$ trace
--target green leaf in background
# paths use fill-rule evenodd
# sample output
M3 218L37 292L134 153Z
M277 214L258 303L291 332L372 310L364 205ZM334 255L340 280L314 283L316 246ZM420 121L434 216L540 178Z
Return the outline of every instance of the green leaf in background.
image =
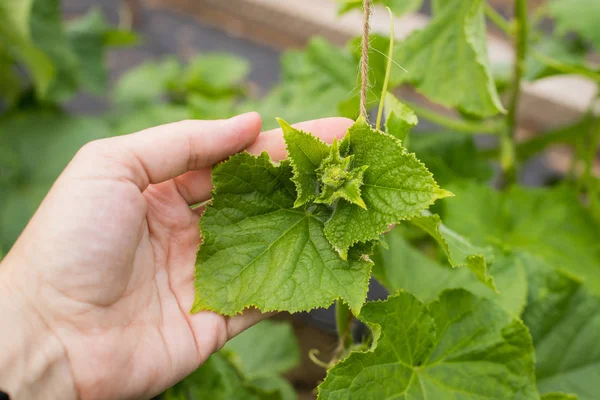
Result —
M242 58L224 53L222 54L214 54L200 55L195 57L189 62L182 79L185 90L195 92L199 92L211 97L216 97L235 94L239 93L242 85L245 81L250 71L250 65L248 61Z
M541 400L578 400L578 396L571 394L562 393L558 392L554 392L552 393L548 393L544 394L541 396Z
M434 214L423 213L422 216L413 218L410 222L428 233L439 245L446 255L451 266L455 268L461 267L465 267L473 272L477 279L493 290L496 290L494 278L488 274L486 259L489 261L493 260L492 248L484 248L475 246L467 239L446 227L442 222L439 216Z
M0 100L4 100L5 104L9 107L13 105L19 96L21 91L21 79L17 72L14 62L6 54L2 54L4 50L0 46Z
M407 73L398 69L393 70L391 82L409 81L417 90L433 101L451 108L456 108L469 115L488 117L504 111L496 89L491 72L487 53L486 34L482 0L439 0L433 20L423 29L412 34L405 40L397 44L394 51L394 60L409 72ZM380 53L371 52L374 65L385 65L384 57ZM375 39L385 47L385 43L389 44L389 39L381 38Z
M353 168L368 167L364 172L364 183L361 189L361 195L367 209L348 202L340 201L335 208L332 217L325 223L325 234L331 243L342 256L346 255L350 247L358 242L365 242L378 239L380 235L389 229L390 225L414 217L438 200L451 194L440 188L429 171L425 167L413 154L407 152L398 140L392 136L373 130L362 117L350 129L341 144L344 155L354 155Z
M64 101L71 97L78 89L81 75L81 71L79 67L79 61L75 52L71 47L65 32L62 22L62 17L59 0L33 0L33 4L29 24L32 39L36 46L50 58L56 69L56 76L49 88L48 99L55 102Z
M106 23L103 13L97 9L93 9L84 16L70 23L67 27L66 34L71 47L74 51L79 62L80 80L84 88L95 94L99 95L103 94L106 89L108 73L104 65L105 49L109 46L118 46L131 45L137 43L137 36L131 32L114 30Z
M411 129L415 127L418 123L418 119L414 112L407 106L398 100L395 96L388 92L386 93L385 106L384 105L385 111L386 121L385 125L387 133L395 137L404 143L405 147L408 147L405 141Z
M328 211L321 205L295 209L296 192L292 179L292 167L287 161L275 166L265 152L258 158L242 152L213 169L214 196L201 221L201 228L204 240L197 257L195 312L206 309L232 316L251 306L255 306L263 311L282 310L293 312L328 306L336 299L341 298L348 303L357 314L365 300L370 272L370 262L361 260L361 255L351 256L349 261L343 261L332 248L323 231Z
M125 105L142 105L153 104L159 100L168 90L170 83L174 81L182 72L182 67L175 57L167 57L165 59L153 62L147 62L137 67L130 69L121 77L116 86L113 93L113 102L120 106Z
M4 46L14 58L24 63L30 73L39 97L45 97L56 72L52 61L33 43L31 35L29 21L31 16L34 0L3 0L0 4L0 39L3 44L0 48L0 50L4 50Z
M35 211L55 180L78 150L89 141L110 136L111 132L108 125L99 119L88 117L73 117L58 112L23 112L0 119L0 148L12 155L14 163L6 165L0 162L0 167L7 170L1 174L6 178L0 185L2 193L0 197L0 246L9 250Z
M265 391L258 387L254 386L245 380L243 375L237 369L231 359L231 355L226 352L221 351L212 355L204 364L191 375L162 394L161 397L164 400L199 400L203 399L220 400L229 400L233 399L246 400L284 400L281 393L277 390L273 391Z
M551 267L579 277L592 292L600 294L600 244L597 239L600 235L599 229L585 208L581 206L576 193L568 188L560 187L549 189L534 189L514 188L503 194L485 186L467 183L451 187L457 198L445 202L444 222L452 229L464 235L476 244L497 246L504 250L524 250L540 257Z
M300 354L299 345L290 324L283 323L266 320L261 322L245 331L227 343L224 348L234 355L234 359L239 368L248 378L252 379L286 373L300 364Z
M567 40L561 37L548 37L542 39L532 47L532 51L527 60L525 67L525 79L532 81L552 76L573 72L558 68L544 61L549 60L564 66L568 69L581 68L585 68L585 61L586 49L579 41L571 40Z
M476 146L472 135L455 132L442 131L433 133L429 132L410 135L409 151L414 152L432 173L440 184L444 185L465 179L475 180L486 184L492 178L492 168L488 161L481 156Z
M463 288L479 296L493 301L512 315L519 316L525 306L527 295L527 282L522 260L515 256L508 256L496 255L494 263L488 266L488 271L493 277L498 291L493 290L477 279L472 272L464 268L450 268L441 257L431 258L424 253L430 253L427 248L421 251L409 244L404 237L402 227L397 227L383 237L387 246L379 246L373 257L374 264L373 271L374 276L392 293L400 289L408 291L414 295L422 302L429 302L435 300L443 290Z
M534 342L536 353L536 373L538 385L541 393L562 392L577 395L573 397L564 396L557 398L591 400L598 398L598 377L600 373L600 350L598 346L598 332L600 332L600 298L590 294L582 284L568 276L548 268L542 260L530 255L523 255L528 259L525 264L529 282L529 292L527 305L522 318L529 328Z
M374 5L381 4L391 9L395 16L399 16L409 12L417 11L421 7L423 0L372 0ZM340 4L339 13L343 14L354 9L362 9L363 0L337 0Z
M538 399L534 373L534 354L530 336L522 323L488 300L480 299L462 290L443 292L438 301L424 305L408 293L402 292L382 302L370 302L364 306L359 318L370 326L373 333L373 346L368 352L355 352L328 371L326 379L319 387L319 399L333 400L354 398L361 399L412 398L436 400L450 398L463 400L470 399Z
M555 18L558 31L562 33L570 32L574 32L593 44L600 51L600 26L598 23L598 15L600 15L600 3L596 0L553 0L549 2L548 7L551 15Z
M360 86L357 77L357 61L348 50L341 49L324 39L318 37L312 39L304 51L286 51L282 57L282 81L262 99L244 102L239 108L238 112L253 111L258 111L263 118L263 129L269 129L277 127L276 118L281 117L287 121L293 123L314 119L336 116L343 116L355 119L358 115L359 103L358 95ZM369 93L369 104L377 103L374 93Z

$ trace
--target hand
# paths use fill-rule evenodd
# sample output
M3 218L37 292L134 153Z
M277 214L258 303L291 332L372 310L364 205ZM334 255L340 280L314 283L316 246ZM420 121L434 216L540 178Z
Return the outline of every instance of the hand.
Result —
M92 142L81 150L59 178L23 233L0 267L0 320L5 328L0 331L0 350L0 386L15 398L74 399L114 399L149 398L163 391L189 374L230 339L263 317L257 310L231 319L209 312L189 314L194 298L194 263L200 235L197 225L202 208L193 210L189 206L209 200L211 187L210 170L212 165L245 148L256 154L266 149L275 160L285 158L285 149L280 130L259 134L261 122L257 114L252 113L221 121L185 121L153 128L136 134ZM352 121L336 118L305 123L300 126L329 142L344 134Z

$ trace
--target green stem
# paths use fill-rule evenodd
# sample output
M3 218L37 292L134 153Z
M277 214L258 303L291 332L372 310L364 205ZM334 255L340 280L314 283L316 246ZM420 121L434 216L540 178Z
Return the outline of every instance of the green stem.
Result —
M502 126L495 122L476 122L457 119L440 114L432 110L407 101L403 99L403 102L416 113L418 117L421 117L436 124L451 130L474 134L498 134L501 130Z
M349 349L353 342L352 337L351 326L353 315L350 309L347 304L340 300L337 300L335 304L336 320L336 324L339 341L343 349Z
M513 36L513 30L510 22L505 19L494 7L487 3L485 3L485 13L488 18L504 32L509 36Z
M380 130L385 100L389 84L392 66L393 55L395 35L395 31L393 15L392 10L388 7L386 7L390 16L390 43L388 55L388 60L384 82L378 112L376 123L376 130Z
M516 0L515 5L515 39L516 55L507 116L506 121L506 127L501 138L501 163L504 173L504 185L510 185L516 181L516 162L515 137L518 125L518 110L520 102L521 90L521 85L527 53L528 31L528 17L527 0Z

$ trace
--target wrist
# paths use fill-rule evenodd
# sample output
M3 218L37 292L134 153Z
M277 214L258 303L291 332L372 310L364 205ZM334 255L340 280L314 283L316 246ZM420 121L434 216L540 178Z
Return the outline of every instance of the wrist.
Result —
M53 398L70 400L77 397L68 360L64 346L58 338L49 328L38 311L28 302L26 298L11 282L10 275L14 273L6 263L6 258L0 266L0 319L3 327L0 331L0 389L6 392L10 395L11 400Z

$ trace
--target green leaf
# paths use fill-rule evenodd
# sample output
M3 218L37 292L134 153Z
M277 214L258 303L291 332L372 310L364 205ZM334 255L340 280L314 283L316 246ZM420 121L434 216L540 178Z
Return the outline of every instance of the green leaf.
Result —
M235 109L235 97L231 96L227 96L218 98L212 98L200 93L190 93L186 99L191 115L195 119L226 119L232 117L236 114Z
M600 49L600 27L598 24L597 18L600 13L600 3L595 0L554 0L547 4L551 15L555 18L558 31L562 33L570 32L574 32L593 44L598 49Z
M504 110L496 90L487 55L486 34L483 6L483 0L442 0L439 4L432 20L425 28L412 34L405 40L397 44L394 51L394 60L409 72L407 73L397 68L392 71L391 86L406 81L414 85L417 90L433 101L448 107L455 108L467 114L482 117L492 116ZM370 56L375 66L385 65L384 56L373 51ZM389 44L389 39L381 37L375 40L384 47Z
M16 70L14 63L3 54L2 55L3 50L0 46L0 99L3 99L8 107L12 106L18 98L21 91L21 79Z
M152 104L158 101L168 90L170 83L175 80L181 73L182 68L178 61L172 57L168 57L162 60L154 62L146 62L135 68L128 70L119 80L113 94L113 100L118 106L127 105L140 105Z
M283 131L285 141L287 147L288 157L291 163L294 173L292 180L295 184L298 195L293 207L299 207L316 198L320 192L320 184L317 175L317 171L322 162L329 155L329 146L316 137L308 133L298 130L294 128L282 119L277 119Z
M300 364L300 354L299 345L290 324L267 321L261 322L245 331L227 343L223 349L234 354L233 359L245 376L250 380L286 373Z
M104 60L107 46L119 45L119 46L135 44L137 40L137 36L131 32L117 31L112 29L107 23L101 11L97 9L93 8L85 15L70 23L67 27L66 34L71 47L74 51L79 62L80 82L84 87L92 93L100 95L106 90L108 75Z
M476 180L482 182L488 182L492 176L492 170L488 161L482 158L476 146L472 135L455 132L443 132L411 134L409 148L427 167L435 177L437 182L444 185L465 179Z
M48 56L38 49L32 40L29 23L34 2L34 0L3 0L0 4L0 39L14 57L25 64L30 73L35 84L36 92L41 99L45 96L55 75L55 68Z
M21 112L0 120L0 148L12 156L5 165L6 158L0 162L0 209L0 246L9 249L20 234L57 177L80 148L89 141L110 136L111 132L108 125L99 119L87 117L73 117L58 113L48 112Z
M239 93L242 85L246 79L250 71L250 65L248 61L239 57L225 53L221 54L210 54L197 56L191 60L185 71L183 79L183 84L186 91L197 92L213 97L235 94Z
M418 119L414 112L408 107L399 101L395 96L387 92L385 101L386 121L386 133L391 135L404 142L410 130L418 124Z
M553 37L546 37L536 43L527 59L525 67L525 78L532 81L552 76L566 73L567 72L547 64L544 59L549 59L555 62L574 68L580 68L585 66L585 59L586 49L577 41L568 41L563 38Z
M600 346L598 346L598 332L600 332L600 298L591 295L581 283L546 266L545 262L535 257L526 255L528 262L525 263L529 281L528 303L522 318L529 328L533 339L536 351L536 373L538 385L541 393L558 392L572 393L578 396L580 400L591 400L597 398L597 378L600 371ZM570 399L574 397L558 397Z
M463 288L479 296L492 300L512 315L519 316L525 306L527 294L527 281L523 267L523 261L515 256L504 256L496 255L494 263L489 266L488 271L494 278L498 292L494 291L477 279L472 272L464 268L455 269L445 264L441 257L433 259L409 244L404 238L402 227L397 227L383 237L387 246L381 246L377 249L373 258L374 264L373 275L392 293L400 289L406 290L414 295L422 302L428 302L437 298L443 290Z
M418 161L414 155L407 152L395 137L373 130L362 117L350 129L341 144L342 149L346 149L346 155L354 155L353 168L368 166L364 173L361 197L366 205L366 209L354 204L343 202L337 203L332 216L325 224L325 231L327 238L343 257L347 256L348 249L357 242L365 242L375 240L393 224L412 218L441 198L447 197L450 193L440 188L424 165Z
M493 277L488 274L486 260L493 259L492 250L490 247L484 248L475 246L467 239L446 227L442 222L439 216L424 213L422 216L413 218L410 222L427 232L440 246L446 255L451 266L456 268L459 267L465 267L472 271L478 279L487 286L496 291L496 289Z
M551 393L547 393L541 396L541 400L578 400L578 397L574 395L570 394L555 392Z
M52 61L56 69L56 76L49 88L48 99L55 102L63 101L68 99L76 92L79 87L82 72L80 68L79 61L74 51L71 47L62 23L62 17L59 0L34 0L29 23L32 40L37 48L44 52Z
M325 237L323 226L329 212L325 206L316 205L299 209L294 207L296 192L292 180L292 168L288 160L275 166L265 152L258 158L243 152L215 167L213 171L214 194L212 204L208 206L200 224L204 240L198 254L196 278L196 298L193 311L212 310L225 315L233 315L250 306L255 306L263 311L282 310L293 312L328 306L336 299L341 298L349 304L354 313L358 313L365 299L370 272L370 262L361 259L361 254L352 255L349 261L341 260Z
M319 399L375 399L392 398L447 399L538 399L533 368L534 357L531 339L524 325L489 301L477 298L465 291L445 291L437 301L424 306L411 295L403 292L383 302L371 302L364 306L359 318L370 326L373 333L373 344L371 350L364 352L355 352L332 368L319 388Z
M381 4L391 9L393 13L397 16L403 15L403 14L416 11L420 8L422 4L422 0L373 0L372 3L375 4ZM337 0L340 4L339 13L343 14L354 9L358 9L362 8L363 0Z
M231 355L225 352L219 352L211 356L203 365L187 378L162 394L161 397L167 400L193 400L210 398L212 400L228 400L232 399L249 400L277 400L282 399L281 393L277 391L265 391L245 380L243 376L237 369L231 360Z
M504 250L524 250L541 257L550 267L561 270L580 278L593 293L600 294L600 244L597 239L600 235L599 228L579 201L575 192L569 188L563 187L548 189L532 189L514 188L503 194L484 186L472 184L451 187L457 198L445 203L444 221L448 226L472 240L476 244L497 246Z

